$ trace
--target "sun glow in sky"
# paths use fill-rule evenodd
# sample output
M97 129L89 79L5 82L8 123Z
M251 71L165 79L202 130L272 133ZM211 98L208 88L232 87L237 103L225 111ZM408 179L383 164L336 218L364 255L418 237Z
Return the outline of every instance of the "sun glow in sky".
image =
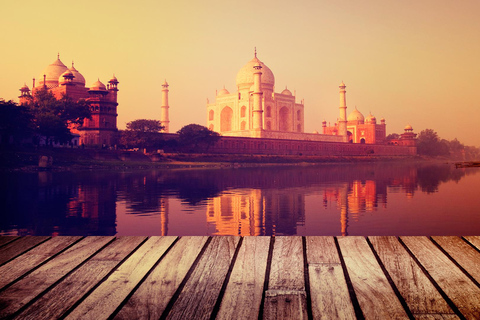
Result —
M387 133L402 133L405 125L410 124L417 133L426 128L435 129L441 138L449 139L457 138L465 144L480 146L480 136L477 128L480 117L480 52L480 0L404 0L400 1L380 0L350 1L302 0L297 1L269 0L219 1L215 0L135 1L2 1L0 25L1 61L0 98L18 101L19 89L25 83L31 88L33 77L39 78L44 68L55 60L58 52L63 63L70 67L72 59L89 86L99 78L105 84L114 73L119 82L118 128L123 129L126 123L139 118L160 119L161 85L165 79L169 82L170 127L171 133L190 123L206 124L206 99L213 101L216 89L226 88L231 92L236 91L235 77L239 69L253 57L255 46L259 57L275 74L275 92L281 92L286 86L297 94L297 102L305 98L305 132L321 131L321 121L335 122L339 113L338 85L343 80L347 86L347 115L356 107L366 116L370 112L378 118L386 118Z

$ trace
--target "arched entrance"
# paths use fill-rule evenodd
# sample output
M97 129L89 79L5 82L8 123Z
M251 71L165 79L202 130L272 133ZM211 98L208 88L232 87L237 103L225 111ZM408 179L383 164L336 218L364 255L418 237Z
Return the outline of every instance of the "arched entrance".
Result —
M290 122L289 111L287 107L284 107L280 109L279 116L279 130L282 131L290 131L291 125L290 127Z
M233 110L229 107L227 106L222 109L220 116L221 120L220 127L220 131L223 132L228 131L232 131L232 122Z

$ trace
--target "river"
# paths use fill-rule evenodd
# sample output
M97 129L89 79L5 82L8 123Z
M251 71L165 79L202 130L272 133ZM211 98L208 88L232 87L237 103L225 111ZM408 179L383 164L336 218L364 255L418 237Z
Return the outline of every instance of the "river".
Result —
M189 169L119 172L97 171L71 172L1 173L0 200L0 235L147 235L243 235L362 235L477 235L480 228L480 168L455 169L451 164L379 162L371 163L258 167L254 168Z

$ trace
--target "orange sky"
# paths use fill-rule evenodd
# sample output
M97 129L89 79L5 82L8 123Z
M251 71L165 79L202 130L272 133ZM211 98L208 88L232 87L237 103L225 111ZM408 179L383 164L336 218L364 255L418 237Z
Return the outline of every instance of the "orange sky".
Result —
M18 100L19 89L25 82L31 87L33 77L38 78L46 66L54 61L58 51L62 61L70 67L72 59L90 86L98 77L105 84L114 72L120 82L118 127L124 128L126 122L140 118L160 119L161 84L166 78L170 85L170 119L172 132L189 123L206 124L206 98L214 99L216 89L226 88L235 92L235 78L239 69L252 58L255 45L259 58L275 73L276 91L280 92L286 87L297 92L297 102L305 98L305 132L320 131L322 119L334 123L338 115L338 86L343 79L347 87L347 114L356 106L366 116L371 111L378 119L385 117L388 133L401 133L405 124L411 124L416 132L429 128L435 129L442 138L450 139L457 138L465 144L480 146L480 135L476 134L480 113L480 91L476 86L480 81L480 0L413 0L391 1L387 0L343 1L304 0L294 1L274 0L218 1L214 0L136 1L84 1L79 2L67 1L3 1L1 8L0 31L1 55L0 98Z

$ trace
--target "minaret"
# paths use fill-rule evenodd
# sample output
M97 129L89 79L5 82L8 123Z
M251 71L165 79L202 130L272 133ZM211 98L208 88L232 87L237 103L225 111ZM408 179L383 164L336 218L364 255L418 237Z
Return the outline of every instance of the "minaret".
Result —
M346 89L345 83L344 85L343 80L339 87L340 89L340 108L339 106L340 112L340 116L338 122L338 135L345 136L346 138L347 134L347 120L346 111L347 107L346 102L346 92L345 87Z
M161 117L161 124L165 127L162 131L162 132L169 133L169 120L168 111L169 107L168 102L168 91L169 93L168 86L169 86L166 80L162 86L162 96Z
M254 81L253 104L253 130L263 130L263 118L262 101L262 97L263 93L261 90L261 76L262 74L261 69L262 67L259 62L254 65L255 72L254 70Z

